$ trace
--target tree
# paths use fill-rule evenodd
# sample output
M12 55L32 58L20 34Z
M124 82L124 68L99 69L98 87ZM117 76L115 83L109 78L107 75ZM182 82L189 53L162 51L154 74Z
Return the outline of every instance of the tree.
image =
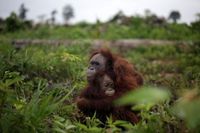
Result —
M196 14L197 20L198 21L200 21L200 13L198 13Z
M119 10L121 11L119 11L111 18L110 22L116 22L121 21L121 18L122 20L125 16L123 12L124 11Z
M191 27L194 33L195 32L200 33L200 13L197 13L196 16L197 16L197 20L191 23Z
M4 32L5 27L5 23L4 19L0 17L0 34L3 30Z
M181 16L181 15L179 11L172 11L169 16L169 19L172 19L175 24L179 18L180 20Z
M16 14L17 13L12 12L8 18L7 17L5 21L6 23L6 31L7 31L11 32L16 31L22 28L23 28L22 22L20 20Z
M71 18L74 17L74 11L71 5L66 5L63 9L63 16L66 23L68 23Z
M55 11L54 9L51 13L51 20L52 24L55 24L56 19L55 16L57 13L56 9Z
M20 8L19 9L19 18L24 21L26 18L26 14L28 10L28 9L25 8L24 4L21 4Z
M148 9L147 8L144 12L145 16L145 18L151 17L153 15L151 11Z
M39 19L39 23L43 24L45 20L46 16L45 14L42 14L37 17Z

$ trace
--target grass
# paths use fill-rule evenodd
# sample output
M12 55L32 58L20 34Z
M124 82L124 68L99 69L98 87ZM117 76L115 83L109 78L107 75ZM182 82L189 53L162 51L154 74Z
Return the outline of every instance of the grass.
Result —
M90 44L85 43L68 46L47 46L43 45L35 46L30 46L17 50L6 42L0 44L0 93L1 97L0 104L0 132L6 132L81 132L121 132L123 126L127 131L134 132L199 132L199 119L195 117L196 113L195 110L199 110L199 96L197 96L200 86L200 61L199 54L200 44L189 44L141 47L129 50L121 54L136 66L135 67L141 72L145 79L145 85L148 85L167 88L171 91L172 97L167 102L157 103L150 106L149 104L139 107L142 119L138 124L134 125L124 121L113 121L109 117L106 125L103 128L100 121L94 117L90 118L86 117L86 124L80 123L80 119L83 117L74 103L74 99L86 84L85 71L87 64L88 55L91 48ZM179 109L185 112L185 103L178 102L176 107L175 101L180 97L185 98L188 104L192 104L191 110L195 111L191 114L186 111L185 116L179 117ZM192 95L189 100L187 96L195 89L198 91ZM137 97L144 97L140 92ZM185 95L181 93L188 91ZM176 111L172 111L174 108ZM178 113L172 113L177 111Z

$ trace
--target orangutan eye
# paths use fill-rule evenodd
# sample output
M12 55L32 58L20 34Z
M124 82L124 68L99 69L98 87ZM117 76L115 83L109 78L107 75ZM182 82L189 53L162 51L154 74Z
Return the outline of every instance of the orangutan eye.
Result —
M101 64L99 62L95 62L95 63L97 66Z
M104 83L105 88L106 87L109 87L109 83Z
M91 65L94 65L99 66L101 64L99 62L93 61L92 60Z

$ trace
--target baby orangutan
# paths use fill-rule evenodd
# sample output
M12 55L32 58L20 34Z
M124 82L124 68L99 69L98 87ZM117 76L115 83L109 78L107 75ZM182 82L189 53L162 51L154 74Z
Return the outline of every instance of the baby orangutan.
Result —
M114 83L112 79L107 75L104 75L101 80L100 82L101 84L100 83L101 87L100 87L104 92L105 90L105 94L108 96L113 96L115 92L114 87Z

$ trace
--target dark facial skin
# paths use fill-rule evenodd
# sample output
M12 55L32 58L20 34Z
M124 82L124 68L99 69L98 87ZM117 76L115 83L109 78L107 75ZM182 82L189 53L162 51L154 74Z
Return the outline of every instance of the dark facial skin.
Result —
M114 83L112 79L107 75L106 74L103 76L102 77L100 80L101 89L105 91L109 89L107 88L114 88Z
M100 78L100 86L103 91L104 91L107 96L111 96L114 95L115 92L114 87L114 82L109 76L105 74L105 75Z
M106 61L105 57L100 54L97 54L95 55L90 59L89 66L87 70L87 78L88 82L90 82L94 80L96 76L100 73L103 73L105 70L106 65Z

